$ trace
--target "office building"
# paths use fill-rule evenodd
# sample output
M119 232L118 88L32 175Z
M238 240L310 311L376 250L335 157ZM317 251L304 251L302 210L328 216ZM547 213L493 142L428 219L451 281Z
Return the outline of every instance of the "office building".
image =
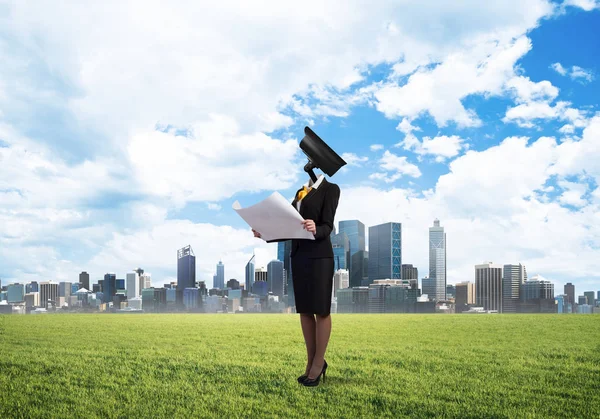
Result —
M8 285L7 290L7 303L20 303L24 302L25 292L25 286L22 284L17 283Z
M263 268L259 268L255 269L255 282L260 281L264 281L266 284L268 279L267 274L267 270L266 270Z
M331 234L330 238L331 240L334 256L334 271L341 269L349 269L350 251L350 245L348 237L345 232L341 232L337 234Z
M595 306L595 293L592 291L586 291L588 292L584 292L584 294L587 298L587 304L593 306Z
M67 302L71 294L71 290L72 284L71 282L59 282L59 297L64 297Z
M357 287L369 282L368 277L368 271L369 255L367 251L361 250L351 256L350 279L350 287Z
M339 222L339 233L344 233L348 237L349 241L349 257L352 258L357 252L366 250L365 245L366 245L365 238L365 225L361 222L357 220L344 220Z
M338 270L334 272L332 299L337 296L337 291L341 289L349 288L349 270Z
M429 228L429 279L435 283L435 290L433 294L429 295L430 301L439 301L446 300L446 234L438 219L434 219L434 226Z
M293 287L293 273L291 267L291 239L283 242L278 242L278 255L277 259L284 263L285 283L285 287L284 294L287 294L288 298L287 297L288 306L295 306L295 299Z
M229 288L233 290L239 290L240 288L240 283L237 279L233 279L228 280L226 286L227 284L227 288Z
M576 303L575 296L575 286L571 283L570 282L564 285L564 293L567 297L567 298L566 302L574 305Z
M253 254L249 261L247 263L245 269L245 289L249 292L251 292L255 279L255 255Z
M390 285L373 283L369 285L369 290L368 309L369 313L385 313L385 293L386 289Z
M202 301L201 294L199 288L186 288L183 292L183 303L186 309L192 311L199 311L202 307Z
M556 307L554 295L554 286L552 282L544 279L540 275L536 275L525 282L522 287L521 294L521 300L519 306L519 312L526 313L551 313L556 312Z
M40 293L38 292L31 292L33 293L28 293L24 295L25 305L28 308L40 307Z
M116 275L113 273L108 273L104 275L104 279L102 285L103 303L107 303L112 302L117 291L116 284Z
M481 307L485 310L501 312L502 308L502 287L503 267L504 266L490 262L475 266L475 304Z
M401 274L401 278L403 279L412 280L410 279L418 280L418 269L411 264L403 264L401 269L402 273Z
M519 263L520 264L505 264L503 268L503 272L502 287L503 291L502 302L502 313L518 313L518 306L520 299L520 292L523 285L527 279L527 274L525 266Z
M28 293L40 292L39 291L39 286L38 282L34 281L30 282L32 283L26 284L25 288L25 292Z
M436 297L436 279L434 278L424 277L421 282L422 284L422 295L426 295L429 301L434 301Z
M268 290L273 293L273 294L282 298L284 294L284 263L279 260L274 260L269 262L267 266L267 276Z
M337 291L337 313L369 313L369 287L352 287L354 288L341 289Z
M456 294L456 290L455 285L447 284L446 289L446 298L449 299L454 299Z
M268 284L266 280L267 279L263 280L256 280L253 285L252 288L252 293L261 296L266 296L269 292L268 288ZM266 271L265 273L264 271L265 275L266 277Z
M377 279L401 279L402 254L401 249L401 223L395 223L391 222L371 227L369 227L369 260L368 264L369 274L368 276L371 283Z
M213 288L222 289L226 288L225 287L225 283L224 264L220 260L216 267L216 274L213 278Z
M88 289L88 290L91 289L90 286L90 277L88 273L84 271L79 274L79 283L81 283L83 288Z
M462 312L464 308L465 310L467 305L475 305L475 285L471 282L467 281L456 284L456 291L455 302L456 312Z
M177 289L182 292L186 288L194 288L196 283L196 259L193 250L190 245L183 247L177 251Z
M40 307L47 309L50 303L54 307L56 307L58 301L59 295L59 284L55 282L50 281L48 282L42 282L39 284L40 288Z
M139 275L136 271L130 272L126 274L126 291L127 299L130 300L130 299L140 297L141 295Z

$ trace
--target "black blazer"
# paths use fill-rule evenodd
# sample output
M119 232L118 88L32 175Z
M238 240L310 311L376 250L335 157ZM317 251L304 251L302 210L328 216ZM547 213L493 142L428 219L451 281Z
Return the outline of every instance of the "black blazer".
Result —
M330 236L334 226L334 220L340 196L340 189L338 185L329 182L324 178L317 189L312 189L303 199L300 209L300 213L304 219L310 219L314 221L316 226L315 240L301 239L292 239L291 254L291 258L297 254L309 258L333 258L333 251ZM295 197L292 204L295 210L297 201ZM272 240L267 242L285 241L284 240Z

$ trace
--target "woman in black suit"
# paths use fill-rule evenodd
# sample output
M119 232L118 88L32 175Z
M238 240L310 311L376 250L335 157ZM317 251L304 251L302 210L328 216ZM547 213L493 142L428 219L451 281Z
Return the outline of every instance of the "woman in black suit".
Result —
M330 314L334 269L333 251L330 236L334 226L334 219L340 196L340 188L335 184L329 182L320 174L316 182L311 181L298 191L292 204L304 218L303 227L315 236L315 240L292 240L291 259L291 266L296 305L296 310L300 315L301 324L307 351L307 362L305 373L297 381L306 386L318 386L322 374L324 382L327 365L324 357L331 332L331 318ZM255 236L260 238L260 233L253 230Z

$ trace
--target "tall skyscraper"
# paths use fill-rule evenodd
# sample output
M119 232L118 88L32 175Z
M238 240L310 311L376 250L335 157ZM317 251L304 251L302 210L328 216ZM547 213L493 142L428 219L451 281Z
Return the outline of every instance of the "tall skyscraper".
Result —
M64 297L67 302L69 298L71 295L72 282L59 282L59 297Z
M182 293L185 288L194 288L196 285L196 259L193 250L190 245L178 250L177 255L178 260L177 267L177 289Z
M518 305L520 298L520 291L524 283L527 279L527 274L525 266L521 264L516 265L506 264L503 269L503 281L502 313L518 313Z
M350 282L358 285L355 286L360 286L363 276L369 276L363 274L362 270L368 270L368 267L363 267L364 257L360 263L358 262L360 258L354 256L359 252L365 252L366 248L365 233L365 225L358 220L343 220L339 222L339 233L345 233L349 241L349 248L347 261L350 278Z
M569 303L573 305L573 307L576 302L575 299L575 286L571 283L570 282L564 285L564 293L567 297L565 303Z
M255 255L252 255L251 259L247 262L245 269L245 289L249 292L251 292L253 283L254 283L255 279Z
M337 296L337 290L349 288L349 274L348 270L337 270L334 274L332 298Z
M267 276L268 290L279 297L283 297L284 285L284 263L278 260L272 260L267 266Z
M55 307L58 301L59 284L55 282L50 281L48 282L42 282L38 285L40 285L40 306L47 309L50 301Z
M371 283L377 279L401 279L402 252L401 251L401 223L391 222L375 226L369 228L369 247L368 278Z
M557 311L554 295L554 286L552 282L545 279L538 275L536 275L524 282L522 287L519 308L519 312L526 313L538 313L540 312L553 313Z
M278 242L278 255L277 259L284 263L285 279L285 292L288 296L288 306L295 306L295 299L293 287L293 273L291 267L291 239L283 242Z
M484 310L496 310L501 313L502 307L502 285L503 267L504 266L490 262L475 266L475 281L476 305L484 308Z
M350 244L348 236L345 232L341 232L337 234L332 234L330 238L331 240L334 256L334 271L341 269L347 270L349 266L350 254Z
M435 282L435 290L434 295L430 296L430 299L434 299L438 301L446 299L446 235L443 227L441 227L438 219L434 219L434 226L429 228L429 278Z
M90 278L88 273L84 271L79 274L79 281L85 289L90 290Z
M107 273L104 277L102 290L103 294L103 302L106 303L113 301L113 298L116 294L117 289L116 286L116 275L113 273Z
M213 288L224 289L225 285L224 264L220 260L216 267L216 274L214 278L214 281Z
M366 251L365 244L365 225L358 220L344 220L339 222L339 233L345 233L349 240L350 254L350 258L359 251Z
M140 282L138 273L134 271L134 272L127 273L126 277L127 285L126 283L127 296L128 301L133 298L141 297Z

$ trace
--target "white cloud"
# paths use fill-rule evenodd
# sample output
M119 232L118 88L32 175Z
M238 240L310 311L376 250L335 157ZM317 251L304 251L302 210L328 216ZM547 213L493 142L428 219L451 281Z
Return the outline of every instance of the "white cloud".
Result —
M586 11L590 11L596 8L600 8L600 0L566 0L562 3L562 7L571 6L578 7Z
M368 161L368 157L364 156L359 156L354 153L343 153L341 156L343 160L345 160L348 165L351 166L358 166L360 167L362 163Z
M530 39L523 36L511 42L499 44L495 41L477 43L462 51L453 53L445 57L441 63L432 69L423 68L411 75L405 85L400 86L395 83L385 83L375 94L377 108L389 118L404 116L413 119L426 112L431 115L439 126L444 126L451 121L462 127L475 127L482 124L474 110L463 108L462 99L471 94L500 95L506 82L514 78L514 67L517 61L531 49Z
M552 63L550 67L558 73L563 76L567 74L567 69L564 68L561 64L557 62L558 63Z
M557 183L564 191L559 198L559 200L562 204L569 205L576 207L581 207L586 205L587 201L581 197L587 192L587 185L583 183L571 182L562 180Z
M207 203L207 208L214 211L220 211L222 209L221 205L214 203Z
M594 78L593 72L578 66L572 66L570 70L564 67L559 63L553 63L550 67L555 70L559 74L564 76L568 75L571 79L583 83L587 82L591 82Z
M379 151L385 148L384 147L382 144L373 144L370 146L370 150L373 151Z
M593 74L591 70L587 70L582 68L578 66L573 66L570 75L571 78L575 80L580 80L580 79L587 82L591 82L593 79Z
M559 93L559 89L552 85L549 81L533 82L527 77L517 76L509 80L506 84L506 88L513 91L516 97L515 98L518 103L525 103L542 100L543 101L547 100L551 101L557 97Z
M556 119L569 122L572 125L579 128L585 127L588 123L587 116L587 112L577 109L569 107L572 103L564 101L559 101L553 106L548 102L537 102L523 103L508 109L503 120L506 123L514 122L522 127L530 128L535 126L534 121L541 119Z
M392 172L391 174L381 173L375 173L369 176L370 179L375 180L383 180L387 183L391 183L405 175L410 177L417 178L421 176L421 172L417 166L408 162L406 156L398 156L386 150L380 161L380 168L388 172Z

